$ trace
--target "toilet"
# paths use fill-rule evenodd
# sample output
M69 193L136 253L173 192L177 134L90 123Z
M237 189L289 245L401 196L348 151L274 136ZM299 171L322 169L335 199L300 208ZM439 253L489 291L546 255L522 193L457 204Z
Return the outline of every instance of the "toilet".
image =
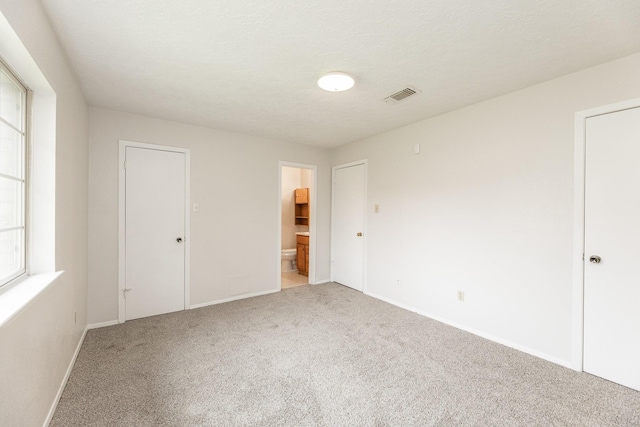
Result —
M285 249L281 250L281 272L288 272L295 271L294 263L297 251L295 247L291 249Z

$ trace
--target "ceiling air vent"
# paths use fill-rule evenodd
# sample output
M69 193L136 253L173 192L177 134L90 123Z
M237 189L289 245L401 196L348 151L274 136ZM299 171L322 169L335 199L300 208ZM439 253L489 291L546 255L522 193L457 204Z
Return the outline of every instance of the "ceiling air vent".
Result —
M416 94L420 93L421 91L411 86L407 86L407 87L403 89L384 98L385 103L394 104L398 102Z

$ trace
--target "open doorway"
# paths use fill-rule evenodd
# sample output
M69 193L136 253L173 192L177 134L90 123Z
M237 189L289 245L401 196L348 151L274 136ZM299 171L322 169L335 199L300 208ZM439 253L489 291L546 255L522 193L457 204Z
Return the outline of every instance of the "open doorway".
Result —
M310 165L280 162L280 216L279 220L280 240L279 262L280 278L280 290L315 283L315 232L315 180L316 166Z

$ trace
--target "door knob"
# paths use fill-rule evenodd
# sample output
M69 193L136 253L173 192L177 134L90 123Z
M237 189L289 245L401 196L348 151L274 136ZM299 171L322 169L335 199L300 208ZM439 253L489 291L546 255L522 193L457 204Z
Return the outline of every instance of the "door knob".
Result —
M175 240L179 243L183 242L182 241L182 238L180 237L179 237Z
M600 257L596 255L592 255L594 256L590 256L589 261L594 264L599 264L601 261L601 257Z
M357 235L359 237L361 237L363 235L362 232L358 232Z

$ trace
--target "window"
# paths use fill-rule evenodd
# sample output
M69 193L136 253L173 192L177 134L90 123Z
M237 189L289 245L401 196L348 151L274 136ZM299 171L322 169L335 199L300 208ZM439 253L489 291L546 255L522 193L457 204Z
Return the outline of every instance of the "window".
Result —
M27 116L27 90L4 64L0 61L0 286L6 285L10 281L26 272L26 197L27 155L26 138Z

